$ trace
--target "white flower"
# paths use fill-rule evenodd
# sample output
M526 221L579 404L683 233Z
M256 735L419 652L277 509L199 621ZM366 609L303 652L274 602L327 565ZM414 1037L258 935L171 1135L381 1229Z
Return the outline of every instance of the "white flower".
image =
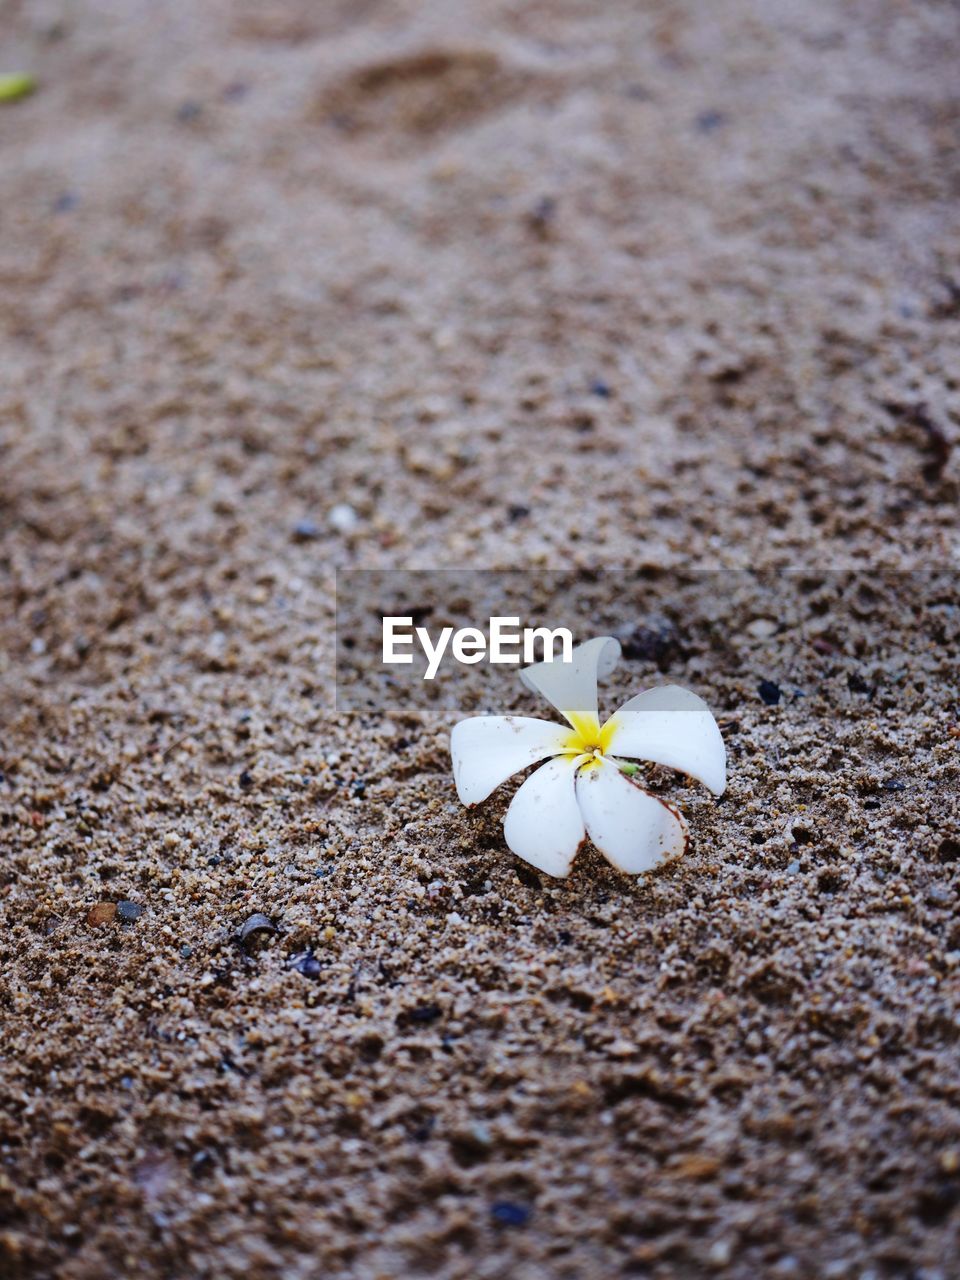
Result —
M726 752L719 728L707 705L693 693L674 685L651 688L630 699L601 725L598 710L597 679L613 670L620 656L620 644L612 637L599 637L574 648L571 662L541 662L519 672L524 685L544 696L567 720L567 726L531 717L483 716L460 721L452 730L450 746L458 798L467 806L477 805L514 774L539 761L551 758L524 781L510 804L504 822L505 842L515 854L547 874L565 877L585 836L621 871L636 875L686 851L687 827L676 807L653 796L628 775L637 769L620 758L636 758L668 766L694 777L719 797L726 785Z

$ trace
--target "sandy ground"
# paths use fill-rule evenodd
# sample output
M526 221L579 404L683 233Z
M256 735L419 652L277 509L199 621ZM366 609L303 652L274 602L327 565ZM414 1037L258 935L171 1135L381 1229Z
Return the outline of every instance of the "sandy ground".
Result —
M960 287L958 8L949 2L440 0L204 0L8 0L0 6L0 69L35 71L37 93L0 106L2 341L0 400L0 1009L0 1272L13 1277L479 1278L601 1280L609 1276L952 1280L960 1215L957 592ZM588 851L567 882L546 882L502 848L503 795L469 815L455 803L446 751L454 699L378 689L368 709L334 711L334 569L438 566L645 570L633 586L587 573L599 621L640 630L610 696L664 674L707 695L728 736L731 789L722 803L654 774L688 814L695 840L683 864L628 882ZM859 566L847 596L821 579L712 620L665 566ZM880 579L877 565L942 572ZM255 911L277 928L236 934Z

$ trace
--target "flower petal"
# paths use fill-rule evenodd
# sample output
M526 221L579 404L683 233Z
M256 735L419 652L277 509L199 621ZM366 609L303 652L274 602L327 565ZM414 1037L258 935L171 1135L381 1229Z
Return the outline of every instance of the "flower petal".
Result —
M469 806L478 804L512 775L545 758L563 751L570 733L564 726L535 718L512 716L483 716L464 720L455 725L451 733L450 745L455 783L460 801Z
M606 751L612 756L638 758L674 768L698 780L719 797L726 787L726 751L718 725L707 704L695 694L678 686L669 685L649 689L631 699L612 715L603 729L611 735L606 740Z
M598 637L573 648L570 662L556 661L535 664L520 671L520 678L526 687L542 695L582 734L586 728L593 732L599 729L597 683L598 677L608 675L616 666L621 650L619 642L611 637Z
M585 836L584 823L576 796L575 777L579 759L568 755L555 758L537 769L520 787L509 806L504 822L504 834L508 847L522 859L551 876L564 877L568 874L577 851Z
M616 868L628 874L636 874L650 870L664 861L685 852L688 838L686 824L676 809L647 792L621 772L616 765L604 760L580 770L576 779L576 794L586 828L592 842Z

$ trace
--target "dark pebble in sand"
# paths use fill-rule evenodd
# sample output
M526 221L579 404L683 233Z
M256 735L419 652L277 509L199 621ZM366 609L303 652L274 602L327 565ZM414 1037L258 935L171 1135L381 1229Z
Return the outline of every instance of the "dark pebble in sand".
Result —
M547 237L555 220L557 211L557 203L553 197L543 196L535 205L527 217L528 226L534 233L542 238Z
M250 915L239 929L238 935L240 942L244 942L258 932L264 932L277 933L276 927L268 917L258 912Z
M119 919L125 922L132 922L137 920L143 912L143 907L129 900L122 900L117 905L116 911Z
M254 779L248 770L243 770L239 776L238 783L241 789L242 790L246 791L252 788Z
M659 620L649 624L643 624L624 629L616 634L621 643L624 659L654 662L662 670L666 669L672 659L680 655L677 631L671 622L664 620Z
M491 1206L491 1216L496 1223L505 1226L517 1227L526 1225L530 1217L530 1210L525 1206L507 1201L498 1201Z
M590 390L592 394L605 399L609 398L611 394L610 386L603 381L598 379L591 384Z
M757 691L762 701L769 706L774 706L778 704L782 695L780 687L774 682L768 680L764 680L757 686Z
M425 1024L431 1023L441 1017L442 1011L436 1004L427 1004L418 1006L411 1010L407 1016L409 1021L414 1023Z
M723 113L714 109L710 109L700 113L697 117L696 122L696 126L699 132L709 133L719 128L726 123L726 118Z
M876 692L876 686L871 684L858 673L855 672L848 675L847 680L848 690L852 693L869 695L871 698Z
M309 519L302 519L295 524L292 533L292 537L295 542L305 542L314 540L320 537L322 532L319 526L313 521Z
M315 979L320 977L322 970L321 962L309 950L293 956L288 961L288 967L296 971L306 978Z

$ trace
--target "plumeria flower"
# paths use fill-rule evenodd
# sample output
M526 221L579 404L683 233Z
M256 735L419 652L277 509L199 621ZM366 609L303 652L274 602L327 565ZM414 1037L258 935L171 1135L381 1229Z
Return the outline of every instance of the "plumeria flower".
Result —
M613 637L599 637L574 648L570 662L540 662L519 672L524 686L542 695L568 721L566 725L524 716L482 716L461 721L452 729L451 744L454 778L460 800L467 806L477 805L514 774L541 760L549 760L524 780L510 804L503 824L506 843L514 853L548 875L566 877L586 835L616 868L630 875L645 872L685 851L689 833L679 810L645 790L633 777L638 768L628 760L639 759L672 767L698 780L719 797L726 786L726 752L718 726L704 700L677 685L651 688L630 699L601 725L597 689L598 676L610 674L620 657L620 645Z

